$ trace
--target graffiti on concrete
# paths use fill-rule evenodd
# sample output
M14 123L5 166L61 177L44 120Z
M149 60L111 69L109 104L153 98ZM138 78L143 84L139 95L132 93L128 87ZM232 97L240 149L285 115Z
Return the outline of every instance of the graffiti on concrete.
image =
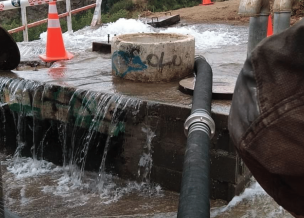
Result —
M127 74L131 72L142 71L146 69L148 69L147 68L146 64L142 62L141 58L139 56L137 52L132 53L121 51L115 51L112 56L112 67L115 71L117 76L119 76L123 78Z
M11 0L12 5L15 7L20 7L21 6L20 1L21 0Z
M148 65L152 67L157 67L162 71L165 66L167 66L171 67L172 65L175 66L180 66L182 64L182 60L180 56L179 57L176 55L173 56L171 61L164 63L163 62L164 56L164 52L162 52L160 57L157 56L159 55L153 54L149 54L146 59Z
M161 52L160 56L154 53L148 54L145 61L142 61L139 55L139 52L135 49L136 50L124 52L126 51L115 51L112 56L112 67L115 71L116 75L122 77L126 76L129 72L143 71L148 68L148 66L157 68L162 72L164 68L164 67L169 66L167 67L176 66L181 66L182 62L182 58L180 56L174 55L173 55L171 60L167 62L164 62L164 56L165 56L164 52Z
M1 105L7 104L11 113L27 118L33 117L36 120L54 120L74 126L106 134L111 134L112 136L116 136L125 131L125 124L124 117L126 113L126 108L133 107L133 104L129 104L129 98L121 97L119 94L115 95L83 90L76 90L72 88L39 83L34 81L0 77L0 117L1 115ZM115 118L115 122L111 120Z

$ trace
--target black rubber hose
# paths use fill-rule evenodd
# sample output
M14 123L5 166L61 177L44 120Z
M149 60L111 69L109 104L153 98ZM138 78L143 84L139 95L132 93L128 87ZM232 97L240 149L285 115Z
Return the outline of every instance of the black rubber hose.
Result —
M197 57L195 61L194 70L196 74L195 88L193 94L192 110L191 113L198 109L204 109L208 111L210 113L211 109L212 91L212 82L213 78L212 71L211 67L203 57Z
M210 218L209 186L209 180L210 162L209 158L210 134L207 133L196 128L192 131L190 125L184 160L182 180L178 212L178 218ZM193 99L192 110L191 114L200 109L204 109L211 115L212 85L212 69L205 59L201 58L196 58L195 65L196 79ZM209 128L205 123L207 129ZM195 124L191 125L195 127Z

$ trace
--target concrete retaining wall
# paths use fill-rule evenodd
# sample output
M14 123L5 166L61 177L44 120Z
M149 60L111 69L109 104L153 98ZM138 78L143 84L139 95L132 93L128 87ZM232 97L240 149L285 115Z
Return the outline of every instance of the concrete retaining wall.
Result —
M41 83L17 79L0 78L0 144L1 152L14 153L18 145L22 145L21 155L30 156L34 153L39 157L58 164L67 163L74 158L77 165L82 165L81 161L77 161L82 155L83 145L87 144L88 151L85 166L86 170L98 170L100 165L107 137L111 135L108 155L106 161L106 168L108 172L113 172L123 178L145 181L150 180L160 184L163 188L175 191L180 191L184 151L185 153L186 138L183 131L183 123L190 113L190 108L135 99L111 94L107 94L47 85ZM216 124L216 134L212 141L211 156L211 198L229 200L234 196L242 191L249 180L250 174L235 152L230 140L227 128L227 116L219 114L212 114ZM144 157L148 157L152 155L152 168L151 173L146 171L149 162L140 165ZM90 140L86 141L89 135ZM106 110L103 105L107 105Z

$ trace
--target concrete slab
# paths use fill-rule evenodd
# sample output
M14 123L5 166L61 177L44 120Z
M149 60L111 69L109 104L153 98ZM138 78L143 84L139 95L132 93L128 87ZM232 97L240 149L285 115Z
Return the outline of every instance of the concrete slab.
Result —
M147 179L144 175L144 169L139 166L140 159L144 153L147 153L146 147L148 130L155 134L151 143L151 153L153 161L153 166L149 178L152 182L156 182L166 189L179 192L182 172L183 157L185 152L186 138L183 131L183 123L190 113L192 97L178 90L178 81L167 83L143 83L128 81L118 78L113 78L111 74L111 57L91 52L76 54L74 59L55 63L50 68L36 67L19 67L23 71L0 72L0 102L8 106L2 105L2 120L14 120L14 124L21 123L26 127L19 136L21 141L24 142L23 155L30 156L33 143L43 140L45 144L43 158L58 164L63 164L63 153L59 130L65 123L67 140L65 145L68 150L83 144L83 136L94 133L95 140L91 140L86 166L86 170L98 170L107 137L111 132L113 114L127 111L118 116L116 126L117 134L111 139L110 148L106 164L106 168L124 178L141 181ZM241 192L249 180L250 173L244 169L244 164L239 160L231 142L227 128L228 116L231 102L227 100L214 100L212 104L212 116L216 124L216 134L212 141L211 154L212 188L211 197L229 200L235 195ZM214 68L214 80L220 80L226 78L231 83L235 82L237 74L240 69L240 64L225 65L225 61L221 64ZM102 108L98 103L103 101L108 105L102 124L94 125L96 116ZM5 133L13 132L5 137L12 141L17 138L15 133L18 125L5 125ZM4 140L0 140L2 151L12 151L16 145L8 144ZM213 64L219 60L211 58L216 56L218 51L214 49L213 54L206 54ZM94 127L93 133L88 130ZM78 143L73 144L72 139Z

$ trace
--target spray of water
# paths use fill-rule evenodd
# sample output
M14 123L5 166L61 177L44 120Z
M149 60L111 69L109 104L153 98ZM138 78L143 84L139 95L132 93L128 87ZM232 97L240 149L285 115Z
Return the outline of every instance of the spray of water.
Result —
M118 135L124 128L123 118L129 110L135 118L140 109L141 101L117 95L102 94L88 91L76 90L69 101L68 113L64 115L60 114L62 120L69 120L69 117L74 117L74 128L71 133L68 133L68 123L62 122L56 122L42 129L39 123L42 115L48 115L44 108L48 108L48 94L53 92L55 88L50 85L43 86L34 82L16 79L11 79L1 78L0 85L3 88L0 97L5 97L7 102L15 108L13 114L15 124L17 133L16 141L17 147L14 157L6 163L8 171L14 174L17 180L49 174L55 173L58 177L56 186L47 186L43 188L44 192L51 192L61 196L70 195L72 191L77 189L84 190L98 194L105 203L116 201L124 195L134 191L145 193L148 188L152 188L146 184L139 184L135 182L123 181L116 177L106 173L106 160L108 151L111 144L111 138ZM99 131L108 135L102 155L99 173L92 175L85 172L86 161L89 148L93 146L97 147L101 145L95 142L101 142L97 137ZM61 145L63 158L63 166L59 167L49 162L44 160L44 148L47 144L47 138L53 130L58 130L58 141ZM33 135L33 144L30 150L33 158L26 158L22 157L22 152L27 145L26 138L27 131L31 131ZM21 197L26 203L25 189L21 189ZM155 185L154 194L161 193L161 188ZM142 147L146 147L151 145L151 139ZM147 130L147 138L154 135ZM149 170L152 166L152 161L150 161ZM41 110L36 111L39 105ZM71 144L69 148L68 143L69 140Z
M148 183L150 182L150 176L153 163L152 155L153 151L151 146L153 138L155 137L155 133L148 127L143 127L142 130L147 136L146 144L144 145L143 154L140 159L138 165L139 167L138 172L138 176L141 176L142 173L142 181Z
M91 50L92 42L97 41L108 41L108 35L109 33L111 38L115 35L118 35L132 33L154 33L158 32L167 33L178 33L191 35L195 37L196 47L197 51L206 50L214 48L217 48L228 45L237 45L246 43L248 32L246 27L233 27L226 25L220 25L216 24L211 26L206 24L200 24L184 26L179 26L166 29L160 29L154 28L140 20L122 18L117 21L103 26L97 29L94 29L87 27L72 33L67 32L63 34L64 42L67 49L72 52L77 54L86 50ZM46 32L40 35L41 39L30 43L18 43L19 48L23 59L37 58L39 54L45 53L45 47L47 35Z
M240 217L244 218L248 217L257 218L263 217L268 218L276 217L277 218L289 218L293 217L281 207L277 205L274 201L254 179L252 179L251 184L242 194L233 198L226 206L218 207L211 208L211 218L223 218L221 217L229 218Z

